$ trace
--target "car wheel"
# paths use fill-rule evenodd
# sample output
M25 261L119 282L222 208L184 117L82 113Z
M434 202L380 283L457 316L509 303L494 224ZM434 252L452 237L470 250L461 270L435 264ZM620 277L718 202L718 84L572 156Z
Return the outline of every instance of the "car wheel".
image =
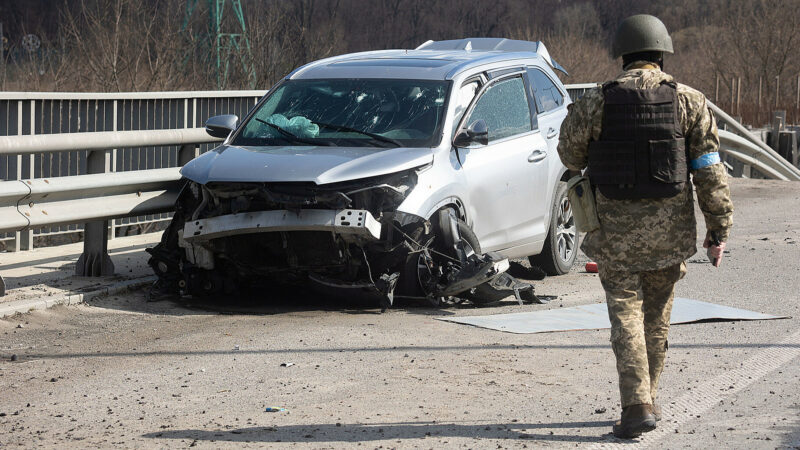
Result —
M578 249L579 236L570 203L565 182L559 182L555 193L548 234L541 253L528 258L531 265L539 267L549 275L560 275L568 273L575 261Z
M431 292L430 285L434 283L439 276L437 269L442 266L446 265L448 261L457 260L458 257L454 249L456 239L449 225L451 215L455 216L455 212L447 208L436 213L433 223L434 239L430 249L431 258L436 266L430 268L426 262L425 255L420 252L410 253L407 257L404 270L401 275L400 284L403 295L414 297L428 297ZM458 232L465 245L465 249L468 253L472 252L480 254L481 250L477 237L470 227L460 219L456 218ZM439 299L431 299L435 302Z

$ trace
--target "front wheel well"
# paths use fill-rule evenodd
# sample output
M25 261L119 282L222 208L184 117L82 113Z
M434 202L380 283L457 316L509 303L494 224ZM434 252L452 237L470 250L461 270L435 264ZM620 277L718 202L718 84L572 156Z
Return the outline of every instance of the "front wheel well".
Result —
M467 222L466 210L461 200L455 197L451 197L439 203L431 212L428 217L428 220L433 220L441 210L446 209L451 209L455 211L457 218L463 221Z

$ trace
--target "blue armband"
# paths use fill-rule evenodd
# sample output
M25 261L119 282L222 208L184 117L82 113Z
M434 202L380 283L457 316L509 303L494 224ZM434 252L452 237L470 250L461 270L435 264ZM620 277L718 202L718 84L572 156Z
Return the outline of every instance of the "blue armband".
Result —
M711 152L703 155L695 159L691 160L690 166L692 170L696 170L704 168L721 162L721 160L718 152Z

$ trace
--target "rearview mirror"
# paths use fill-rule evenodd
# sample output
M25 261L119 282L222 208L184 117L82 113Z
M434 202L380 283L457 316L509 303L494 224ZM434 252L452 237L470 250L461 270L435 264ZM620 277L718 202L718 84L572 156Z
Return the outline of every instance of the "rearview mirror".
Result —
M213 116L206 121L205 127L206 131L210 136L224 139L235 129L238 123L238 115L228 114L226 115Z
M484 120L478 119L472 123L465 129L461 129L456 135L453 141L453 145L456 147L466 147L474 143L484 145L488 145L488 128Z

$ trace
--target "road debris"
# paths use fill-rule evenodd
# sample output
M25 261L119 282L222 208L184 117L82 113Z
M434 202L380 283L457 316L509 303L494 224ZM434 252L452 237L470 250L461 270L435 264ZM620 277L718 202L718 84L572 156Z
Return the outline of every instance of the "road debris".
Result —
M511 261L508 272L511 276L525 280L535 280L539 281L545 279L547 275L540 267L534 266L528 267L516 261Z
M286 408L282 407L266 407L265 412L281 412L286 411Z
M290 367L296 364L292 362L283 362L285 363L281 363L281 367Z
M591 273L597 273L598 271L598 266L596 262L587 262L585 266L585 268L586 272Z

